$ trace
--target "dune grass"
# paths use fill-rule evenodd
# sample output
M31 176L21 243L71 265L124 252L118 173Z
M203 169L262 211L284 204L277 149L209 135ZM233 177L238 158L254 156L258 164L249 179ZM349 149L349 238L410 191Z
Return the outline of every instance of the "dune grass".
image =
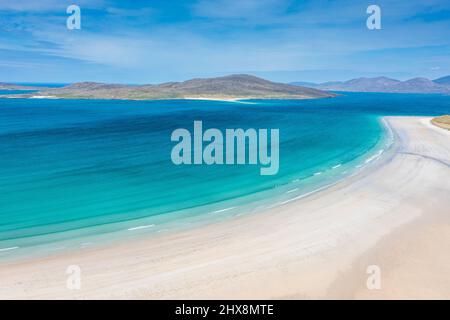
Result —
M445 129L450 130L450 115L445 115L437 117L436 117L431 120L433 124L437 126Z

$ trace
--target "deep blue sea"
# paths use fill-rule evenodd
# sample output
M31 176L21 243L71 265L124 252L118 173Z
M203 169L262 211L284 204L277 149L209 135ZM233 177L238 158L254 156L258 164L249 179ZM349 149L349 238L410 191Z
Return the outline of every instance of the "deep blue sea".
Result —
M23 94L35 92L38 90L0 90L0 95L6 95L19 94Z
M0 99L0 258L34 252L44 253L80 247L157 232L164 232L198 223L205 223L259 210L284 202L342 178L386 145L386 132L380 120L383 115L433 115L450 114L450 96L403 94L347 93L335 98L312 100L260 100L240 102L187 101L183 100L163 101L63 100L31 99ZM178 128L192 129L194 120L202 120L204 128L280 129L280 170L276 176L261 176L257 165L208 165L175 166L171 160L171 149L176 144L170 141L171 132Z

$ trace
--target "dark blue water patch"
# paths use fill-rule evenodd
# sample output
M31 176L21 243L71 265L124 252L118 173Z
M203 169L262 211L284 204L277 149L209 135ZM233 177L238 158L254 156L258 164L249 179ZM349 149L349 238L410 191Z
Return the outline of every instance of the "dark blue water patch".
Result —
M13 83L15 84L25 86L39 87L54 88L60 88L68 85L71 83L45 83L27 82L19 82L17 83Z
M0 90L0 95L7 95L20 94L24 94L36 92L39 90Z
M319 109L324 112L339 112L351 114L359 114L363 113L380 116L397 115L434 116L450 113L450 95L432 94L409 94L387 93L368 93L338 92L340 95L334 98L324 99L300 100L288 100L283 102L282 100L249 100L258 102L258 105L265 105L270 106L274 104L278 104L282 105L278 110L280 113L289 112L292 108L303 107L305 112L314 112L314 109Z

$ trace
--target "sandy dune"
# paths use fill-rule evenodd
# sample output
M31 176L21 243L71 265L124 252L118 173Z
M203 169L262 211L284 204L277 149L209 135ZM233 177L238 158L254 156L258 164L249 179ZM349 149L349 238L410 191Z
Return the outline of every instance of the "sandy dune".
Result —
M125 244L61 254L38 260L4 263L0 267L0 298L7 298L289 298L450 298L450 132L430 125L430 118L406 117L390 117L386 119L396 138L394 147L379 160L370 164L358 174L330 188L266 212L243 216L231 220L170 235L161 235ZM82 290L66 289L66 268L70 265L79 265L82 271ZM369 265L378 265L381 271L381 290L368 290L366 269Z

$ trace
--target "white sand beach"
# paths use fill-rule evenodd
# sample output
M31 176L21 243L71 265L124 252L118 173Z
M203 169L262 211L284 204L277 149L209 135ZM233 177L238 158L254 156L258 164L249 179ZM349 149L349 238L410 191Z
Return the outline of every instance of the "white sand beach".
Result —
M58 97L49 95L35 95L30 97L32 99L58 99Z
M123 244L89 248L26 261L0 263L0 299L32 298L57 299L112 298L162 299L167 298L183 299L212 298L237 299L266 299L359 298L363 299L396 298L450 299L450 132L431 125L430 118L416 117L386 117L387 122L395 135L395 144L391 150L356 174L329 188L264 212L240 216L226 221L169 234L161 234ZM78 265L81 269L81 290L69 290L66 286L67 277L66 270L69 265ZM366 286L368 265L377 265L381 271L381 290L369 290Z

